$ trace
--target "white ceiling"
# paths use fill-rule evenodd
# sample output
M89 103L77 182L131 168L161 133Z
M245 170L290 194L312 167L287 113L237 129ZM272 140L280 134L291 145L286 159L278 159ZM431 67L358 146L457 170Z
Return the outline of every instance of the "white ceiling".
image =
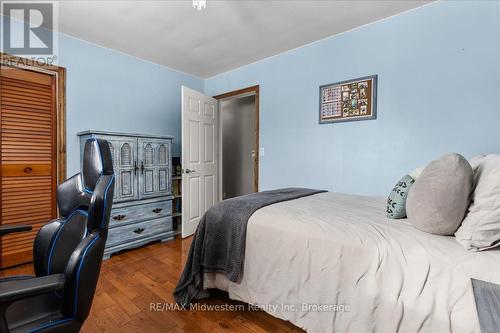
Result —
M425 4L430 1L385 1L381 0L355 1L284 1L224 1L208 0L206 9L200 11L193 9L191 0L173 1L161 1L61 1L59 7L59 31L96 44L116 50L203 78L209 77L256 61L396 14Z

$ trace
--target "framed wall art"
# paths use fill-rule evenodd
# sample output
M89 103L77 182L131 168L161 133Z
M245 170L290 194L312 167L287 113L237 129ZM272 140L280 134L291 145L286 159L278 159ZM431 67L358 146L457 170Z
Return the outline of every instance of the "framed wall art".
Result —
M319 124L328 123L365 120L376 119L377 75L364 77L320 86L319 91Z

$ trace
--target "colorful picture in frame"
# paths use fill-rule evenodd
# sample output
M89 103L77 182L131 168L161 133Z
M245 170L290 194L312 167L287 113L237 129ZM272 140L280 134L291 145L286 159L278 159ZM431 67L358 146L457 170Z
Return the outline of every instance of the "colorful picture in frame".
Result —
M319 91L319 124L364 120L376 119L377 115L376 108L377 86L377 75L363 77L339 82L320 86Z

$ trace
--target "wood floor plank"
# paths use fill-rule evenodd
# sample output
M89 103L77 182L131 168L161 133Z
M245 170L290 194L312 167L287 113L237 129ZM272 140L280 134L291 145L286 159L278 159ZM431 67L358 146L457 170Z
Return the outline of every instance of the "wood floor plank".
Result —
M176 238L175 240L163 243L154 243L141 248L123 252L115 255L103 263L91 312L82 329L81 333L128 333L132 332L185 333L219 332L226 333L264 333L268 332L279 333L299 333L304 331L285 321L281 320L261 311L229 311L225 312L205 311L186 311L178 310L152 311L151 304L174 302L173 291L188 255L191 239ZM209 304L222 304L245 305L244 303L229 300L223 292L214 292L210 298L201 302ZM32 265L28 264L0 271L0 277L24 274L33 274Z

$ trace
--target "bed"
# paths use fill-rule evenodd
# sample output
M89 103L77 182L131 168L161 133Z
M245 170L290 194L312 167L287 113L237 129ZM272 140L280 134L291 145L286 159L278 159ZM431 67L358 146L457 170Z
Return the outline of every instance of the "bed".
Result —
M252 215L247 226L246 245L242 276L238 282L231 282L221 273L204 273L204 288L217 288L228 292L230 298L259 306L274 316L291 322L309 332L480 332L470 278L474 278L500 284L500 250L473 253L465 251L453 237L437 236L418 231L404 220L392 220L385 217L386 198L364 197L326 192L264 207Z

